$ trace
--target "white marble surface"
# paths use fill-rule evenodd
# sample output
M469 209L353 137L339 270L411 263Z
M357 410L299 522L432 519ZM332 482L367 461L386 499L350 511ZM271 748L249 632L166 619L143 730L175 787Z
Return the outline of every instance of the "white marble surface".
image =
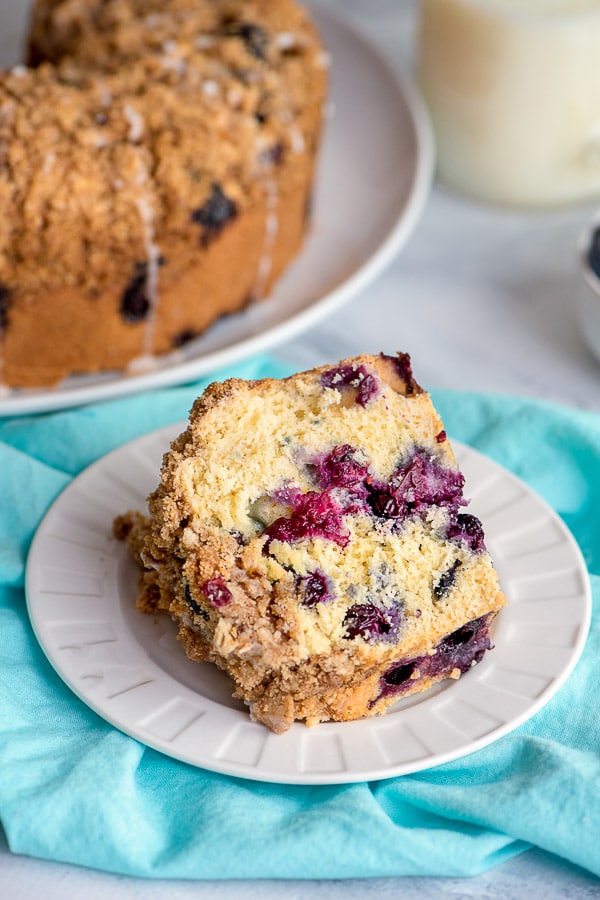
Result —
M526 395L600 411L600 366L586 349L577 329L575 313L577 282L575 247L578 234L593 214L594 207L539 214L500 210L469 203L436 187L415 233L402 253L368 290L319 327L278 350L277 355L301 368L360 352L409 350L417 377L427 388L444 387ZM11 855L0 836L0 899L29 900L40 895L46 900L85 897L89 900L112 900L205 898L242 900L249 897L338 900L372 896L424 900L432 897L551 900L600 897L600 882L586 873L534 849L474 879L411 878L321 882L147 882ZM328 0L332 5L345 8L401 66L407 67L415 22L414 4L408 0Z
M480 876L468 879L395 878L319 881L266 881L238 882L150 881L105 874L54 863L23 859L8 855L3 848L0 854L0 897L4 900L79 900L210 900L364 900L399 900L438 900L443 897L452 900L593 900L600 896L599 882L584 872L537 851L530 851Z

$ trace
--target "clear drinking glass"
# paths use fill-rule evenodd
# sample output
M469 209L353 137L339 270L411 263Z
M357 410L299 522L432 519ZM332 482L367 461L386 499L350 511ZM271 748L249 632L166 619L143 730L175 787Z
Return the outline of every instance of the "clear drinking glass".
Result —
M540 207L576 203L600 196L600 0L420 0L420 23L418 45L418 78L431 114L437 141L439 180L471 196L498 203L528 207Z

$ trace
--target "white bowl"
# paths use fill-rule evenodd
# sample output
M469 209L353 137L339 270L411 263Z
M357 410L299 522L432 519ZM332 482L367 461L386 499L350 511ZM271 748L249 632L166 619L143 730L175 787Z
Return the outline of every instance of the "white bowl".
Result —
M600 214L585 230L581 236L579 244L578 260L580 277L577 295L579 327L584 340L596 358L600 361ZM592 257L591 253L595 243L598 247Z

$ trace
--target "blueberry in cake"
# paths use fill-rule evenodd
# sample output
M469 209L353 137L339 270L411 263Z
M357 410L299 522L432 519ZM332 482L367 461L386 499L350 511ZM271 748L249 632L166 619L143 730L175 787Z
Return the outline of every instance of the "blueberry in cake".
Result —
M139 610L169 613L179 625L179 637L190 659L213 662L231 676L236 694L248 704L252 718L281 734L297 719L310 724L328 720L343 721L381 713L402 697L468 671L490 648L490 624L506 601L486 548L481 522L466 510L462 477L440 419L430 399L414 380L408 355L356 357L279 380L244 381L236 379L210 385L193 406L187 430L174 441L164 459L160 484L149 498L148 514L127 513L115 522L115 534L127 540L142 569Z
M300 249L306 232L327 79L327 58L314 25L302 7L289 0L36 0L33 6L28 65L0 73L0 361L0 384L12 387L53 385L71 374L151 368L160 357L202 333L219 318L265 296Z

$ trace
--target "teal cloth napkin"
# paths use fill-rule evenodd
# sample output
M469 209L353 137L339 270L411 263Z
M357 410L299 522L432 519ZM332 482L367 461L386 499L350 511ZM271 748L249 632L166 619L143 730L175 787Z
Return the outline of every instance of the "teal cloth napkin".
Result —
M450 435L483 451L524 479L560 513L580 544L592 577L595 613L586 649L573 674L546 707L520 728L485 749L438 768L380 782L330 786L284 786L246 781L201 770L159 754L114 729L76 698L54 672L36 642L27 618L23 586L27 549L41 517L74 475L110 449L156 427L184 418L204 382L68 411L0 421L0 819L13 852L137 876L184 878L339 878L404 875L473 875L535 845L600 875L600 720L597 697L600 680L600 415L520 398L437 391L432 394ZM280 366L260 357L227 372L249 378L282 373Z

